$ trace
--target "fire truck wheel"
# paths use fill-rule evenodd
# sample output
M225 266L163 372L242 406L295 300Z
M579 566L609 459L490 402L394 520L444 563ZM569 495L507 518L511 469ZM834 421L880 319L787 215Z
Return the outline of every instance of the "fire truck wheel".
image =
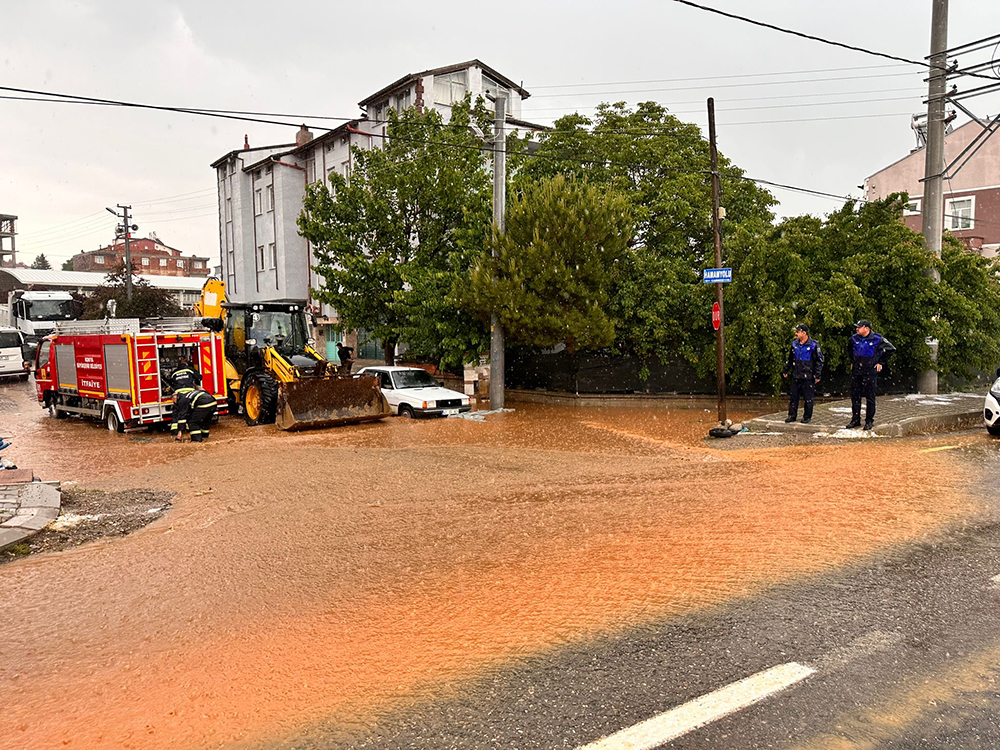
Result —
M274 423L277 404L277 383L269 373L259 371L248 378L242 394L242 400L243 412L246 423L250 426Z
M106 416L105 422L108 430L112 432L122 433L124 431L124 427L117 415L114 409L109 409Z
M49 399L48 404L48 410L50 417L57 419L64 419L67 417L67 413L63 411L58 410L55 399Z

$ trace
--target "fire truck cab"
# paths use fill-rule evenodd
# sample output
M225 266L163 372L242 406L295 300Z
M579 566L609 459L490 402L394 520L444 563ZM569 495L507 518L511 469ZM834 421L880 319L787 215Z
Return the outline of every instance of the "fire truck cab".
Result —
M75 321L58 324L53 334L46 337L39 346L32 367L38 401L56 420L72 415L103 421L109 430L119 432L139 430L170 421L173 407L168 377L183 359L201 374L203 389L217 398L219 415L227 412L222 334L206 330L197 318L168 318L148 321L133 319L110 319L102 321Z

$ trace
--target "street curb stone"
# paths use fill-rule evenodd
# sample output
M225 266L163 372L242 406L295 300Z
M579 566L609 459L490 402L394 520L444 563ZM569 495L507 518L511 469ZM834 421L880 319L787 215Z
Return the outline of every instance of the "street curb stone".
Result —
M58 488L49 483L33 482L20 482L20 483L0 485L0 496L6 504L14 500L17 504L14 515L0 525L0 551L19 543L41 530L58 517L61 504L60 492Z

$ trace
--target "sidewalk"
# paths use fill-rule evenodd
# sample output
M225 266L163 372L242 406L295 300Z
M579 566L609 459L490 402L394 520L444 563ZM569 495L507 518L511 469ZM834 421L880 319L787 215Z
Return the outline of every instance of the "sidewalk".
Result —
M899 437L914 434L963 429L983 424L984 395L975 393L952 393L936 395L913 394L892 396L879 396L873 433L880 436ZM837 437L846 437L845 433L865 434L860 429L848 431L843 430L851 420L852 413L850 399L816 404L811 422L805 425L800 422L786 423L787 411L769 414L745 421L744 426L755 432L779 432L825 434L839 433ZM862 419L864 419L864 405L862 405ZM802 418L801 404L798 417Z
M12 471L0 471L0 551L21 542L44 528L59 515L61 503L60 489L50 483L32 481L32 472L28 470L16 470Z

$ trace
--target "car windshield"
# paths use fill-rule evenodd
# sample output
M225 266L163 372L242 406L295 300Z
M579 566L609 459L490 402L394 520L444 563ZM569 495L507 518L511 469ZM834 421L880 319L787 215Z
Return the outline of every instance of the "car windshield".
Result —
M301 312L271 311L252 312L250 338L256 339L258 346L273 346L279 353L289 355L304 352L307 339L304 322L304 317Z
M19 347L21 346L20 338L17 333L9 332L0 332L0 349L5 349Z
M28 317L33 321L42 321L65 320L73 318L73 300L32 300L27 302L29 306Z
M397 371L392 374L395 387L399 389L409 388L430 387L436 387L438 384L428 372L418 369L416 370L409 370Z

